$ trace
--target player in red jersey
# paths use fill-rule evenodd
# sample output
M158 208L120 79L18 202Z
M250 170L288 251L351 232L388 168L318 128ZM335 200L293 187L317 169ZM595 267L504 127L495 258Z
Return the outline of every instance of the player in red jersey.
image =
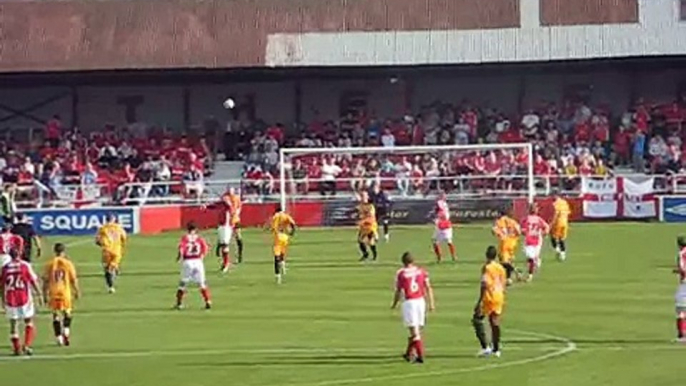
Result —
M37 277L29 263L21 261L21 254L16 250L10 250L11 261L2 267L0 271L0 291L3 295L1 304L5 309L10 325L10 337L14 355L20 355L22 351L19 338L18 327L19 322L23 320L25 327L23 351L27 355L32 355L32 343L35 336L35 331L33 323L34 312L34 295L40 305L42 301Z
M240 196L233 187L229 187L227 191L222 196L220 202L213 205L213 207L218 207L220 210L218 225L218 235L217 256L221 258L221 271L227 273L231 265L230 252L230 243L233 237L236 241L238 257L238 263L242 262L243 256L243 242L240 230L240 217L242 206L242 202Z
M401 299L404 299L402 306L402 313L405 326L409 328L410 335L406 351L402 357L409 362L414 358L415 363L424 363L424 346L421 337L421 330L425 324L426 300L428 300L429 306L429 311L434 311L435 305L433 291L429 280L428 273L423 269L414 265L414 258L409 252L405 252L401 258L403 266L396 274L395 285L395 292L391 309L395 309L399 303Z
M679 275L679 284L675 296L676 319L677 335L676 341L680 343L686 343L686 237L682 236L677 238L677 243L679 250L677 257L677 266L673 272Z
M434 251L438 262L440 263L442 259L440 245L440 243L444 243L448 246L453 262L457 259L453 242L453 236L452 225L450 217L450 212L445 193L441 192L435 206L435 231L432 239Z
M529 213L521 222L521 229L524 236L524 252L528 262L528 274L527 281L533 280L534 273L541 265L541 259L540 254L544 238L550 231L550 227L548 223L539 216L538 205L532 204L529 209Z
M23 256L24 244L23 239L19 236L12 233L12 225L8 223L5 223L2 228L2 232L0 234L0 267L3 266L11 261L10 252L15 251L18 255Z
M182 237L179 244L177 262L182 261L181 278L176 295L176 309L181 309L187 285L192 282L198 285L207 310L211 308L211 295L205 279L205 270L203 260L208 253L209 247L207 243L202 236L197 233L197 226L193 223L187 224L187 234Z

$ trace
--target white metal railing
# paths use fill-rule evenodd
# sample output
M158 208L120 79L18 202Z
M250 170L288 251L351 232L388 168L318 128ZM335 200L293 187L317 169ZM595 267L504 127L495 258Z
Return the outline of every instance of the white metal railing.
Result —
M16 202L18 207L34 207L111 204L135 205L200 204L219 200L228 187L234 187L249 202L276 201L281 197L278 190L279 181L272 178L253 180L245 179L190 181L167 181L124 183L115 188L105 185L65 185L48 187L36 181L33 185L18 187ZM308 177L297 179L287 176L284 184L288 200L314 200L338 198L353 198L358 191L380 184L394 199L411 199L435 196L440 191L444 191L451 198L529 198L529 182L526 175L461 175L414 178L405 176L387 177L382 176L337 178L333 181ZM535 196L547 196L556 191L569 196L581 195L581 176L549 175L534 177ZM686 174L680 175L633 175L633 177L655 177L655 193L686 194ZM332 182L337 194L332 195ZM589 176L600 179L610 176Z
M70 184L46 185L36 180L29 184L18 185L15 194L15 204L20 208L60 207L86 205L90 204L95 205L106 204L111 202L112 198L110 186L106 184Z

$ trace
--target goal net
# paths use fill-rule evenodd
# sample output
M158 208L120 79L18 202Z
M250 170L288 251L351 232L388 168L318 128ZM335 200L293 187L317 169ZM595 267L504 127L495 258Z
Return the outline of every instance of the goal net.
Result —
M391 198L394 207L412 206L418 208L418 202L431 202L441 192L445 193L449 200L460 201L456 206L473 207L476 214L483 208L493 207L500 202L516 199L532 202L536 193L533 147L530 143L512 144L381 147L340 148L284 148L280 150L279 182L280 204L293 214L307 209L307 203L324 203L323 225L334 225L340 222L333 217L346 217L348 223L352 222L350 211L354 211L353 204L361 191L381 189ZM403 217L410 212L398 210L395 215Z

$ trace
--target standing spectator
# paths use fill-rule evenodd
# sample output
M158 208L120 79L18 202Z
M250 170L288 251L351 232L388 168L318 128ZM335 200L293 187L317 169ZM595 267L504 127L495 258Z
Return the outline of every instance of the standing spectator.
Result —
M54 149L58 147L60 142L60 138L62 133L62 124L61 119L59 115L54 115L47 123L45 129L45 139L49 144L50 147Z
M384 133L381 137L381 142L384 148L385 147L390 148L395 146L395 138L393 134L390 129L388 127L384 129Z
M14 184L9 184L4 187L2 194L0 196L0 215L5 224L11 224L15 221L16 205L15 200L16 188Z
M668 148L666 143L660 135L655 135L650 139L648 147L649 149L649 155L651 159L658 157L662 158L666 157Z
M644 131L639 130L635 133L634 137L632 155L632 160L634 171L639 173L643 173L645 166L645 162L644 157L645 153L646 137Z
M336 179L338 175L343 171L339 166L335 164L333 159L329 158L324 160L321 170L320 195L325 196L328 191L331 195L331 196L335 196L336 192Z
M296 159L294 163L293 168L291 174L294 184L293 189L296 194L299 193L308 194L309 190L308 172L300 159Z
M117 151L115 147L111 144L109 142L105 142L105 143L99 152L98 158L98 162L103 166L113 166L118 159L117 155Z
M366 170L364 162L362 159L357 159L355 163L351 172L351 188L353 192L358 192L364 189L364 178L366 174Z
M191 164L188 170L184 173L183 177L184 187L184 193L186 197L199 199L202 195L204 190L203 175L201 171L197 169L196 165Z
M628 165L630 156L631 140L630 135L627 131L625 126L620 125L617 133L615 133L614 140L613 148L615 156L615 160L614 161L615 165Z
M85 169L82 173L80 179L81 185L93 185L97 184L98 180L98 174L91 163L89 162L85 164Z
M403 156L400 161L395 167L396 171L396 180L397 186L402 196L407 196L409 192L410 186L410 174L412 170L412 166L409 162L405 156Z
M523 131L524 136L529 139L532 139L536 137L540 124L540 118L538 114L533 110L529 110L522 118L521 123Z

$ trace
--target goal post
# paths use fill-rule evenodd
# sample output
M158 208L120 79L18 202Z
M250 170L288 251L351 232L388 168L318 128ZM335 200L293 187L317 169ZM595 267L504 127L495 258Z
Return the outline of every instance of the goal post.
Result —
M420 177L422 183L430 187L413 195L426 197L444 190L449 196L473 199L507 197L526 198L529 203L533 203L536 193L536 183L534 179L534 153L532 143L516 143L512 144L482 144L421 146L326 148L281 148L279 155L279 197L282 208L289 208L289 200L350 199L358 186L369 189L374 183L392 186L405 178L418 183ZM321 170L328 161L334 164L342 171L336 175L335 184L348 186L345 191L334 196L322 194L311 186L325 183L321 176L308 174L303 177L302 164L307 168ZM413 196L403 191L390 193L410 200ZM497 163L496 170L483 170L484 159L487 164ZM374 170L364 170L365 175L360 176L359 163ZM298 187L303 183L310 186L304 190ZM355 182L359 179L367 181L359 184ZM439 170L433 170L437 165Z

